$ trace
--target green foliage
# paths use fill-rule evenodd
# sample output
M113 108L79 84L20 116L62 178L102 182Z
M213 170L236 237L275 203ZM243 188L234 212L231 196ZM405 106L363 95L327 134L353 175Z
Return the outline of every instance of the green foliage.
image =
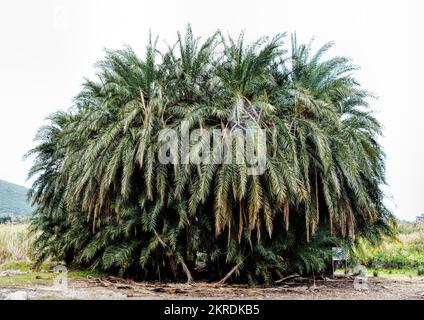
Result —
M397 231L397 237L395 241L391 238L386 239L382 244L375 246L362 242L357 249L357 256L360 261L369 267L392 268L403 269L401 268L411 269L422 268L424 265L424 224L403 222L399 224Z
M33 211L27 199L28 189L2 180L0 180L0 215L2 214L22 216L31 215Z
M12 218L9 216L2 216L4 217L0 217L0 224L7 224L12 222Z
M175 280L198 278L233 280L255 283L268 282L290 272L322 272L328 267L332 246L342 242L352 246L360 237L376 242L392 232L392 216L383 205L380 185L384 183L384 155L377 141L381 128L367 106L369 95L352 76L356 68L345 56L323 60L323 54L332 46L328 44L313 54L311 44L299 45L293 35L290 53L283 45L284 34L246 44L242 35L237 39L225 37L218 32L201 44L188 26L185 36L178 32L178 43L162 53L156 49L157 39L150 38L144 58L138 57L131 48L106 52L106 58L97 64L98 82L87 80L72 109L51 115L49 124L41 128L37 136L39 145L28 154L37 157L29 176L37 177L30 193L37 208L31 225L37 236L34 246L39 262L49 257L65 260L68 264L106 271L138 279ZM182 131L181 124L187 124L187 129L237 129L260 128L266 131L267 168L263 176L248 175L246 164L160 164L157 159L160 130L170 128Z

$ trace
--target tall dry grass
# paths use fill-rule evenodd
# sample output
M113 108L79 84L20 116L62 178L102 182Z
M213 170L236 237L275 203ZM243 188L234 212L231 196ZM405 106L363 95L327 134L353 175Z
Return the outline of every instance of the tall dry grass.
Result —
M0 225L0 264L11 261L30 261L31 238L28 233L28 224L19 224L17 225L7 224L5 225Z

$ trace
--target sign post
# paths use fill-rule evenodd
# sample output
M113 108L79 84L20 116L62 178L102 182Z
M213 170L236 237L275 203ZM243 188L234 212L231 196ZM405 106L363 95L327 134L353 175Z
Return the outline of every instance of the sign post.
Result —
M341 247L332 247L332 275L334 279L335 269L335 262L340 261L344 261L345 263L345 274L347 274L347 261L345 251L345 249Z

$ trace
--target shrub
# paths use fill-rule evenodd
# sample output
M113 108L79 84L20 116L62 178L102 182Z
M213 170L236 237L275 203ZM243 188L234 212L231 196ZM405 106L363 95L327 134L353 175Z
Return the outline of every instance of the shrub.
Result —
M414 269L419 268L424 265L424 225L420 224L403 222L399 224L397 231L397 240L392 238L387 238L383 243L378 246L374 246L364 243L359 245L355 253L357 258L363 263L370 267L377 268Z

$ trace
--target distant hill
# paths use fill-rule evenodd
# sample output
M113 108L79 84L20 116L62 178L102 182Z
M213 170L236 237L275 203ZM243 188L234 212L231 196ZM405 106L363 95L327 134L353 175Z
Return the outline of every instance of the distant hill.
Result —
M0 215L23 216L32 215L32 209L27 200L27 195L28 189L22 186L21 186L1 180L0 181Z

